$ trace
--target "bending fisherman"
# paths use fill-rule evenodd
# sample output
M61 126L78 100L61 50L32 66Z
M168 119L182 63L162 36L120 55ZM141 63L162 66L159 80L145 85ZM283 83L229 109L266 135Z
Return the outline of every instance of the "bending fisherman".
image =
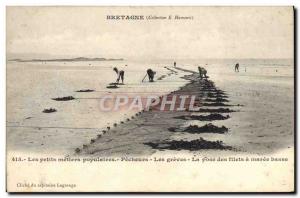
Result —
M120 78L123 84L124 82L124 73L126 73L122 70L119 71L117 68L118 67L114 67L113 69L117 74L118 77L117 78L116 83L119 83Z
M149 69L148 68L147 73L149 80L149 82L154 82L154 77L156 73L156 72L151 69Z
M201 80L203 78L207 78L207 70L206 69L199 66L198 69Z

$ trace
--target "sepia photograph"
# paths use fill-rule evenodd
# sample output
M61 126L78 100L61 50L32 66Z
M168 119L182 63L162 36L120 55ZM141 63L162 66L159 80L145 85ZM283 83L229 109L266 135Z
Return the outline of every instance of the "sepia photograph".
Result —
M294 192L295 127L295 84L296 80L294 52L295 7L290 6L53 6L6 6L6 171L8 192Z

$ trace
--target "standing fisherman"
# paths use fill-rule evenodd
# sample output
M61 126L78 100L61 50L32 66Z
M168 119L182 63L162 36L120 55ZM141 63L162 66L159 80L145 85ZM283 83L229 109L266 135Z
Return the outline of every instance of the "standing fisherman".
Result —
M120 78L122 82L123 85L124 81L124 73L126 73L122 70L119 71L117 68L118 67L114 67L113 69L117 74L118 77L117 78L116 83L119 83Z
M174 62L174 67L176 67L176 62Z
M235 72L239 72L239 64L238 62L235 66Z

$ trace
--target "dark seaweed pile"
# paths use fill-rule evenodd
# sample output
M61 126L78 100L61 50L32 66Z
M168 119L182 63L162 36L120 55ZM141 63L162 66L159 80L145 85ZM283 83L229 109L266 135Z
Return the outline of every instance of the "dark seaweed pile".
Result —
M192 120L206 121L221 120L225 120L231 117L228 115L224 116L220 114L214 113L211 114L207 115L192 115L180 116L174 117L175 119Z
M52 98L52 100L61 101L67 101L76 99L72 96L68 96L66 97Z
M76 91L77 92L94 92L94 90L88 89L85 89Z
M190 141L179 140L179 141L174 140L172 141L167 141L156 143L148 142L150 143L143 143L146 145L150 146L154 149L158 149L165 150L163 149L176 150L185 150L194 151L204 149L211 149L226 150L230 150L233 148L230 146L225 146L222 141L209 141L203 139L203 138L199 138L201 139L198 139Z
M50 109L45 109L44 108L43 113L52 113L57 111L57 110L53 108L48 108Z
M168 128L169 131L174 132L180 132L197 133L216 133L223 134L227 132L228 132L228 128L224 126L220 127L214 125L210 123L200 127L196 125L191 125L183 129L181 129L177 127L172 127Z

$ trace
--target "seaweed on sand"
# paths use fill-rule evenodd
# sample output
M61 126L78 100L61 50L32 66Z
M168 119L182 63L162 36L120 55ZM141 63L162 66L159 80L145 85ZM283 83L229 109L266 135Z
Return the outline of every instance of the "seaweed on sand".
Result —
M45 109L44 108L43 113L52 113L57 111L57 110L53 108L48 108L50 109Z
M180 132L197 133L214 133L223 134L227 132L228 132L228 128L224 126L220 127L214 125L210 123L200 127L196 125L191 125L189 126L184 129L182 129L174 127L169 128L168 130L174 132Z
M213 109L201 108L197 111L193 111L196 112L211 113L224 113L237 112L228 108L221 108Z
M216 88L212 87L213 88L200 88L200 91L203 92L217 92Z
M225 120L231 117L228 115L224 116L220 114L212 113L214 114L204 115L194 115L184 116L180 116L174 117L175 119L192 120L208 121L217 120Z
M88 89L84 89L82 90L78 90L75 92L94 92L94 90Z
M109 85L124 85L124 83L112 82L114 83L109 83Z
M116 84L114 85L109 85L105 88L114 89L119 88Z
M229 102L229 100L222 98L217 98L213 99L209 98L206 98L205 101L208 102Z
M230 106L232 105L225 104L221 102L214 102L212 103L203 103L202 106Z
M214 125L210 123L200 127L196 125L191 125L189 126L185 129L184 130L185 132L196 133L214 133L225 134L223 133L228 132L228 128L224 126L220 127Z
M232 150L232 148L233 147L224 145L222 141L209 141L203 139L203 138L199 138L201 139L198 139L190 141L179 140L179 141L174 140L172 141L166 141L155 143L151 142L145 143L143 144L150 146L154 149L159 149L178 150L184 150L195 151L205 149L227 150Z
M207 97L212 98L227 98L229 97L225 94L217 93L207 93L207 95L206 93Z
M52 98L52 100L61 101L67 101L76 99L72 96L66 96L68 97L64 97Z

